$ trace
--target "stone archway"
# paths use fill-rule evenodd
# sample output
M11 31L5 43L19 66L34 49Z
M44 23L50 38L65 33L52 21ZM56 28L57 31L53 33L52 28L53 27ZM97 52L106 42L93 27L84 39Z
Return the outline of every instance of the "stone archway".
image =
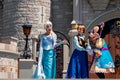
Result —
M92 22L88 24L87 31L91 30L93 26L98 24L102 21L103 22L105 22L112 19L116 18L120 18L120 8L118 8L105 12L94 19L92 20L94 21L90 21Z

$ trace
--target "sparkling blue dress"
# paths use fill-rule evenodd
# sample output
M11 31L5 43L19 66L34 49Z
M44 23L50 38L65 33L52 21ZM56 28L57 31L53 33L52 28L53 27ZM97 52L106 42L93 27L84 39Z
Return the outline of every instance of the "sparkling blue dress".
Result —
M40 39L41 39L40 47L40 51L39 56L38 66L37 66L33 76L33 78L45 79L43 78L49 79L56 78L56 54L54 48L56 46L58 46L62 44L60 41L60 43L56 43L56 38L52 36L50 36L42 35Z
M88 63L88 55L86 51L85 52L85 48L79 45L77 36L75 36L74 39L74 46L75 48L71 57L70 60L68 67L67 74L66 73L66 78L89 78ZM84 36L80 36L80 39L81 37L84 41Z
M114 64L112 57L109 51L110 50L101 50L101 54L102 53L100 57L98 59L97 57L95 63L98 67L103 68L114 68L115 67ZM103 48L107 48L107 46L105 41L104 39L104 43Z
M95 56L94 61L91 67L90 72L103 73L111 73L109 72L114 73L115 72L114 69L115 67L114 62L110 53L110 51L109 51L105 40L103 39L104 44L101 50L99 47L98 50L100 50L101 54L99 57L96 57Z

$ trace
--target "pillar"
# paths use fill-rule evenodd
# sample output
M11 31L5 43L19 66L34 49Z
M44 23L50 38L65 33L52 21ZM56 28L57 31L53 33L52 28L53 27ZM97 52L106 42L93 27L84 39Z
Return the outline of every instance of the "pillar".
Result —
M69 61L68 63L69 60L69 49L68 45L63 45L63 58L64 56L63 60L64 58L63 62L64 60L63 65L63 78L65 78L68 66Z
M73 20L74 20L79 24L83 23L83 17L82 12L83 6L83 2L82 1L84 0L73 0Z

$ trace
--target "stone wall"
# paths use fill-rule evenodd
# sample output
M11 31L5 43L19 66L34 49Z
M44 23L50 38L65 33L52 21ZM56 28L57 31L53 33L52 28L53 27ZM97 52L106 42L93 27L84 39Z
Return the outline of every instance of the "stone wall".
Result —
M91 21L94 17L94 15L95 15L93 10L91 6L90 7L90 3L86 0L83 0L82 3L83 4L82 8L83 6L82 11L83 21L82 19L83 24L87 25L86 26L87 28L87 26Z
M25 22L27 17L27 21L31 22L29 23L32 24L33 28L32 26L32 32L34 32L34 29L38 28L37 29L44 27L43 26L41 21L40 23L40 20L42 13L41 14L42 10L42 6L44 10L43 9L44 13L43 11L44 15L44 19L43 23L47 20L49 19L50 15L50 1L48 0L4 0L4 6L3 10L4 8L3 15L4 13L3 17L3 21L4 25L3 24L4 28L3 26L4 30L4 34L2 35L7 36L12 36L16 37L21 38L22 30L21 24L22 26Z
M120 7L120 3L118 1L120 0L110 0L110 1L107 8L106 7L107 12L109 10L115 9L116 7Z
M105 1L101 0L96 0L98 1L94 0L92 0L86 1L88 0L83 0L83 19L84 25L85 23L87 27L90 27L89 24L93 23L95 19L96 19L100 16L106 12L117 8L117 5L120 5L120 2L119 4L118 0L103 0Z
M2 17L3 13L3 9L1 7L0 9L0 37L2 34L2 30L3 24L2 26L3 22L3 18ZM0 4L0 6L1 6L1 5Z
M67 1L59 0L52 0L51 14L51 16L52 14L51 19L54 25L54 30L56 30L62 32L67 36L68 33L71 28L71 22L73 18L73 0L65 0ZM100 0L84 0L80 1L82 2L82 9L81 7L82 11L81 9L82 15L82 20L83 24L84 24L88 27L90 23L92 23L93 20L102 14L104 14L104 12L114 9L119 6L119 4L118 0L104 0L106 1Z
M0 32L2 32L2 37L3 36L10 36L15 37L19 39L18 43L19 51L21 51L25 48L23 46L25 43L23 39L24 37L23 33L22 28L21 26L27 21L32 25L31 36L38 35L43 28L44 28L44 24L50 17L50 8L51 4L50 0L4 0L3 5L3 22L2 22L3 24L2 31L1 30ZM0 17L2 20L1 16ZM1 11L0 13L1 15ZM1 23L0 25L1 27Z
M55 30L62 32L67 36L68 33L71 28L71 23L73 16L73 1L71 0L52 0L52 2L51 6L52 4L51 9L51 19L53 23L54 27L53 25L54 29Z
M17 46L14 44L10 43L4 44L6 43L0 43L0 79L17 79L18 77L18 60L19 56Z
M18 61L13 59L8 58L4 58L0 57L0 79L17 79L18 77Z

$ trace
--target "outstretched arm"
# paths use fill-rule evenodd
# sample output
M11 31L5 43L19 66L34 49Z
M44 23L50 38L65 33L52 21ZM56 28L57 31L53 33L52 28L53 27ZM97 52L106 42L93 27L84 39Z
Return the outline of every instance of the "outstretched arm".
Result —
M63 40L55 43L55 47L60 46L62 44L67 44L67 41L65 40Z

